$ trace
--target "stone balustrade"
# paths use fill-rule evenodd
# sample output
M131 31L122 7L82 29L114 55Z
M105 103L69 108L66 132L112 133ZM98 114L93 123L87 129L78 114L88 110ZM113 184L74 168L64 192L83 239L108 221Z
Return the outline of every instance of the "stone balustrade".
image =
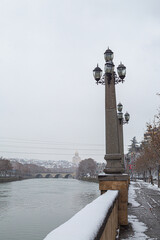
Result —
M107 192L100 196L81 210L76 214L69 220L54 230L46 236L44 240L76 240L115 240L116 238L118 226L118 202L119 190L108 190Z

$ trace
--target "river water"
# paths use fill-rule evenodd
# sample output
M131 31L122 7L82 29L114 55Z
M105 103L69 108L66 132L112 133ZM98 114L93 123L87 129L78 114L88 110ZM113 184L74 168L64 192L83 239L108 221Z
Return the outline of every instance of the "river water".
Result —
M80 181L73 179L54 179L52 178L48 179L32 179L26 180L0 184L0 240L41 240L51 231L66 221L70 218L81 209L89 203L100 195L98 188L98 184L88 182Z

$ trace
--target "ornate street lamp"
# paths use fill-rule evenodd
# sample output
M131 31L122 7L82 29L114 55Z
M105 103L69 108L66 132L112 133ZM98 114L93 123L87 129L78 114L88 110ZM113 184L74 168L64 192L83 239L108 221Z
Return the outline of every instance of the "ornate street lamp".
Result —
M106 62L104 68L104 72L105 72L103 76L102 77L102 72L101 67L100 69L97 63L97 67L93 70L93 75L95 79L97 84L101 84L105 85L105 79L104 81L105 75L108 77L108 83L110 84L112 77L113 74L114 76L114 78L113 79L115 83L116 84L120 82L124 83L122 82L124 82L123 78L124 79L126 75L126 68L121 62L117 68L118 77L114 70L115 65L114 64L112 60L114 55L112 51L108 48L105 52L104 54L104 58Z
M118 104L118 115L117 112L116 99L115 88L115 84L122 82L123 84L126 73L126 68L121 62L117 69L117 74L114 69L115 66L113 62L114 53L108 48L104 54L105 63L104 70L104 75L98 65L93 71L93 75L97 85L100 84L105 85L105 116L106 138L106 153L104 158L107 162L106 168L104 170L105 173L124 173L124 162L123 157L124 159L123 146L123 130L121 126L129 121L129 114L127 113L124 115L125 119L123 117L122 109L123 107L121 103Z
M123 133L123 126L124 122L129 122L129 114L127 113L123 116L122 111L123 107L121 103L117 106L116 101L115 84L122 82L123 84L126 73L126 68L121 62L117 69L117 74L114 69L113 56L113 52L108 48L104 54L105 61L104 74L102 74L102 70L98 69L93 71L95 80L97 84L101 84L105 85L105 131L106 129L105 136L105 144L106 150L104 158L107 163L104 172L105 174L98 175L99 183L99 189L101 190L101 194L108 190L119 190L120 192L118 211L119 221L119 225L127 225L128 223L127 206L128 208L128 175L123 173L125 172L124 161ZM116 112L118 107L118 113Z
M127 111L124 116L123 118L122 108L123 110L123 106L120 102L117 106L118 111L117 116L119 120L120 124L126 124L127 123L128 124L130 117L129 113Z

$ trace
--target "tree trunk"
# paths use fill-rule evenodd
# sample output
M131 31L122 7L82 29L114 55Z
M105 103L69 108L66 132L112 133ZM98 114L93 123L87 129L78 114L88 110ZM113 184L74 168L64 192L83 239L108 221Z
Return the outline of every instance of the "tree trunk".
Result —
M153 181L153 177L151 172L151 168L149 168L150 179L150 183L153 185L154 185Z
M160 164L158 167L158 188L160 188Z
M143 173L143 178L144 182L146 182L145 171Z

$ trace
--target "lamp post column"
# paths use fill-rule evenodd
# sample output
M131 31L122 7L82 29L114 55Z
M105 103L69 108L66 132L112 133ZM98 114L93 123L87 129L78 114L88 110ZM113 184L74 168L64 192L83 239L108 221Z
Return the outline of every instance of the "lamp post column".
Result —
M117 114L116 97L115 88L115 84L114 73L112 73L110 82L109 80L109 76L105 75L105 118L106 144L105 142L106 148L106 152L105 157L104 157L107 162L106 168L104 170L105 173L123 173L124 171L124 164L123 166L122 161L123 155L122 157L123 151L123 130L118 121Z
M119 139L119 144L121 156L121 167L123 168L123 172L125 172L124 157L124 149L123 134L123 123L120 121L118 121L118 125Z

